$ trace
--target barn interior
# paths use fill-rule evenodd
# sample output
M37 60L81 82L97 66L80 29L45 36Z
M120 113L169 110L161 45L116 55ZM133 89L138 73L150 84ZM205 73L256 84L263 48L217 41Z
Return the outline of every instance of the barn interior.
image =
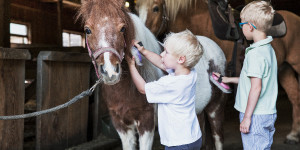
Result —
M95 72L86 48L84 29L80 19L76 21L76 16L82 0L0 0L0 116L13 115L31 113L59 105L66 102L90 87L94 84ZM85 98L73 105L64 109L38 117L12 120L0 120L0 149L4 150L15 149L31 150L36 149L90 149L117 150L122 149L120 140L109 119L108 111L100 95L94 94L88 98ZM286 144L284 141L292 126L292 105L283 89L280 86L277 104L278 116L272 149L277 150L287 149L292 150L300 149L300 143ZM224 137L224 150L235 150L242 149L242 144L240 134L238 130L239 123L238 118L238 112L233 108L234 102L233 98L227 102L225 112ZM300 2L296 0L271 0L275 10L288 10L300 16ZM137 0L126 0L126 6L131 12L135 13L134 7ZM156 133L153 149L157 150L165 148L160 144L158 133ZM235 9L246 3L239 0L229 0L230 5ZM58 102L55 98L63 100Z

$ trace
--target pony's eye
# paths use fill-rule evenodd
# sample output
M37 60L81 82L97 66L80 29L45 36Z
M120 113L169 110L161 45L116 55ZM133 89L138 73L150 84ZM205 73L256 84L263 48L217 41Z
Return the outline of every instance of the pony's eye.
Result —
M122 27L120 31L121 32L125 32L126 28L124 27Z
M153 8L153 12L159 12L159 8L160 7L156 6Z
M85 31L86 34L91 34L91 30L88 28L86 28Z

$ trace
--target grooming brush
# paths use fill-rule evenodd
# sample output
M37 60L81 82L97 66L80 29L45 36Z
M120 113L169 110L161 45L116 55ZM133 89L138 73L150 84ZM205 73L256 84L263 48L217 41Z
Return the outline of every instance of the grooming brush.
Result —
M142 66L143 65L142 62L142 56L140 52L139 51L136 46L133 46L131 50L132 55L135 57L135 61L138 66ZM142 46L143 46L142 42L138 42L139 45Z
M210 75L210 79L212 82L213 83L223 92L226 93L232 93L232 91L230 87L228 87L230 86L222 82L222 77L224 76L220 75L219 79L216 75L212 74Z

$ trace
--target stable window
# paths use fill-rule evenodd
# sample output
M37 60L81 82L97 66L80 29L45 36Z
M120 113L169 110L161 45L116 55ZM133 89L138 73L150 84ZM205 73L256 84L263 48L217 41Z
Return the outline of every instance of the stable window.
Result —
M63 34L63 46L66 47L80 46L84 47L84 41L83 34L70 31L64 31Z
M14 23L10 23L10 43L19 44L30 44L29 34L29 30L28 25L24 24Z

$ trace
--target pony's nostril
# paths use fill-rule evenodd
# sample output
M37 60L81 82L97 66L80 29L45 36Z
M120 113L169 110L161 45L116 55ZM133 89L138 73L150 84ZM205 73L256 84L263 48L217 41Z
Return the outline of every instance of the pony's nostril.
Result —
M106 73L103 68L103 65L100 65L100 71L103 75L104 74Z
M117 64L116 69L116 73L119 73L120 69L119 70L120 64Z

